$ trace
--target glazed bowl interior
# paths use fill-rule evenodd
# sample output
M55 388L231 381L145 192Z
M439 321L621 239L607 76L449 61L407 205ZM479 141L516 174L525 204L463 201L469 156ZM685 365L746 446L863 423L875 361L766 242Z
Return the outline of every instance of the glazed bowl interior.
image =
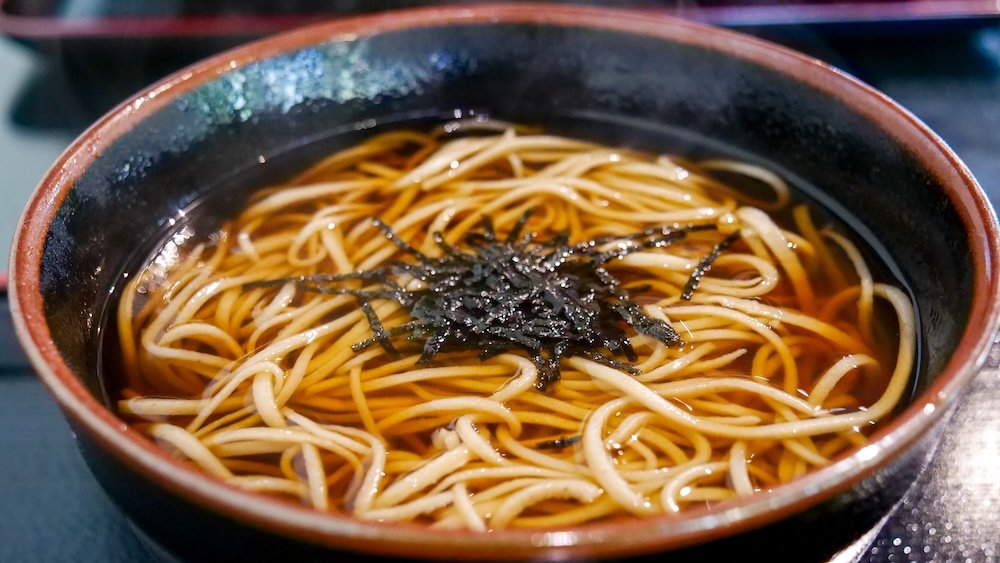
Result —
M919 368L908 410L881 431L875 454L844 459L784 490L684 516L628 523L633 544L607 547L622 530L613 524L584 527L561 539L569 553L621 554L676 547L764 524L824 502L889 461L934 422L933 405L945 410L980 360L996 324L995 283L989 264L996 252L995 226L987 203L960 162L917 120L874 91L819 63L750 38L682 22L587 10L496 8L474 10L426 11L314 27L217 57L161 83L118 108L79 140L48 175L28 208L15 250L16 300L22 336L36 366L90 449L189 503L314 543L359 550L374 539L384 543L370 550L399 554L418 545L416 555L480 554L503 545L527 554L557 542L526 531L495 535L483 542L469 534L447 536L403 526L364 525L241 493L212 482L156 450L142 436L122 425L106 407L114 376L103 372L100 339L110 296L167 231L187 222L204 231L234 212L250 190L282 178L322 154L388 128L427 125L455 118L484 117L544 126L548 131L658 152L734 156L773 167L821 206L859 232L908 288L916 304L922 335Z

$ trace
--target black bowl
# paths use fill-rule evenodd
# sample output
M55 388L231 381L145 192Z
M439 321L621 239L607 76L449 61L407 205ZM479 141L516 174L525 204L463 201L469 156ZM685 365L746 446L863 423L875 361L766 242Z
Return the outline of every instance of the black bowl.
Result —
M637 555L670 550L689 556L762 554L775 559L825 559L866 531L901 497L935 445L941 425L981 362L998 324L997 223L985 197L958 158L918 120L883 95L823 63L755 39L678 20L591 9L516 5L398 12L316 26L227 52L172 76L121 105L86 132L57 162L32 198L20 226L12 255L12 301L18 333L34 364L76 430L84 455L101 484L141 530L169 553L189 560L277 559L321 560L342 552L448 559L548 559ZM207 225L234 211L249 189L282 176L321 153L387 127L482 115L513 121L544 124L549 130L648 149L732 155L773 166L833 214L851 223L893 263L915 297L924 337L913 400L860 451L773 492L680 515L580 526L559 530L515 530L486 534L430 530L416 526L367 523L245 493L216 482L166 454L107 409L101 377L100 330L111 292L164 231L182 220Z

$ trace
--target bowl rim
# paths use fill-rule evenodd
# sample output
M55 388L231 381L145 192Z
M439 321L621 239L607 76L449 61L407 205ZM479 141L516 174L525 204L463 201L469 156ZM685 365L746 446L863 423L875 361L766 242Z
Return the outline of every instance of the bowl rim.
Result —
M16 332L33 366L72 424L125 466L185 500L251 526L335 549L411 557L474 557L485 559L630 555L678 548L763 526L829 500L885 466L947 414L984 362L1000 322L1000 285L993 267L1000 250L1000 231L991 205L966 166L927 125L882 93L822 61L757 38L677 18L601 8L550 5L498 4L492 5L435 7L387 12L321 23L264 39L215 55L169 76L122 102L78 137L54 163L32 195L19 221L11 254L9 295ZM62 358L48 330L40 287L41 258L49 226L76 180L98 156L135 125L182 95L232 70L265 59L323 43L354 40L377 34L426 27L498 23L579 27L624 33L713 50L769 68L836 98L889 133L937 177L965 226L973 259L973 294L969 317L957 347L935 381L900 414L874 434L869 445L829 465L768 492L676 515L548 529L504 530L488 534L436 530L417 525L362 522L349 516L323 513L283 500L247 493L213 479L166 453L115 415L90 394Z

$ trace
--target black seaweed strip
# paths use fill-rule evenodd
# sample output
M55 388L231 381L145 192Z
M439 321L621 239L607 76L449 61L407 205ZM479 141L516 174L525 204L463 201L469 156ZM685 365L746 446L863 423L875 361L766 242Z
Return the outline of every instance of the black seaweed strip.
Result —
M380 218L373 218L372 222L383 234L385 238L394 244L404 252L413 256L422 262L426 263L431 261L428 257L405 242L387 225Z
M707 255L697 264L685 286L681 296L681 300L690 300L700 283L702 278L709 272L713 263L721 253L734 243L739 237L739 230L729 235L727 238L713 246L712 251Z
M544 441L535 444L535 448L540 450L553 449L563 449L577 443L581 440L581 436L577 435L565 437L566 438L561 437L556 439Z
M521 215L508 234L505 240L505 244L511 244L515 242L520 235L524 227L534 212L534 209L528 209Z
M385 329L377 315L369 302L358 297L358 302L368 321L373 332L374 337L390 357L398 357L399 353L392 344L387 335Z

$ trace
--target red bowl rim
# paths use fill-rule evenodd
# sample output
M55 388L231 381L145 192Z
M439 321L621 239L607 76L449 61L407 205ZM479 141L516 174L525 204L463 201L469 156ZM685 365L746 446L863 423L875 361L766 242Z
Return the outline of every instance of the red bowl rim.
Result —
M733 534L770 523L829 500L886 465L940 421L984 362L1000 320L1000 287L993 269L1000 245L997 221L989 202L964 164L924 123L883 94L821 61L762 40L676 18L600 8L514 4L428 8L382 13L319 24L258 41L212 57L165 78L119 105L86 131L57 160L33 194L21 218L11 253L10 300L16 331L34 367L73 425L118 461L185 500L256 527L325 546L362 552L413 557L474 557L484 559L555 558L589 556L623 556L677 548ZM675 516L659 516L641 520L583 525L557 530L505 530L485 534L436 530L416 525L367 523L342 515L320 513L294 503L247 493L212 479L169 455L120 419L93 397L64 361L48 330L40 287L42 244L57 210L77 179L101 152L140 121L179 96L235 68L319 43L353 39L413 27L505 23L585 27L634 34L716 50L778 71L838 99L890 133L936 175L966 226L973 262L973 298L968 323L952 357L929 388L874 436L870 446L773 491Z

